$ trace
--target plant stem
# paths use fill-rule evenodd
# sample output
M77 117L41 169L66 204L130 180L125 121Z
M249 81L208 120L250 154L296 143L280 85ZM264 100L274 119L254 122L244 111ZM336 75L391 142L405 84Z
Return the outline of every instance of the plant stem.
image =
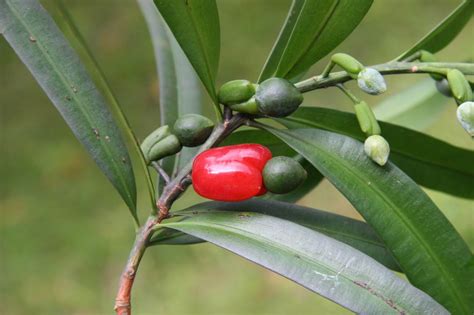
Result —
M408 62L390 62L384 64L376 65L370 67L379 71L382 75L401 74L426 73L433 73L446 75L447 69L458 69L466 75L474 75L474 64L470 63L452 63L436 62L430 63ZM329 76L325 77L319 75L297 83L294 85L302 92L307 92L313 90L324 88L349 81L353 79L348 73L344 71L330 73Z
M176 176L164 189L162 194L157 202L157 206L159 210L158 223L159 223L168 216L172 204L185 190L189 184L187 180L186 180L192 169L192 161L191 161L181 169ZM214 146L221 141L228 135L243 124L248 119L244 116L239 114L229 118L224 119L223 123L217 125L207 140L201 147L198 154Z
M131 315L131 292L134 281L139 264L144 253L148 242L152 234L157 218L154 216L150 216L146 222L138 232L127 262L126 266L122 273L120 280L119 289L116 297L114 309L117 315Z
M152 214L138 232L126 265L120 279L119 287L115 303L115 310L117 315L131 315L131 291L141 258L145 252L148 243L154 231L154 227L163 220L169 217L169 210L174 202L185 190L191 183L190 175L193 161L191 161L179 171L176 177L167 183L160 198L157 203L159 210L158 216ZM247 117L239 114L226 119L217 125L207 140L201 147L198 153L206 150L214 146L224 139L225 137L248 121Z
M165 184L168 184L170 182L170 178L166 171L163 169L159 163L160 162L153 161L152 164L153 167L162 178L165 182Z

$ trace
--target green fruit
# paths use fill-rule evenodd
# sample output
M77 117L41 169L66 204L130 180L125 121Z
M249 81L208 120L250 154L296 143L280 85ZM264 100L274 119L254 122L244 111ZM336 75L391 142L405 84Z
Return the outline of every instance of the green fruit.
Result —
M362 71L365 67L357 60L351 56L347 54L343 53L337 53L332 56L331 59L332 62L338 65L342 68L350 75L355 79L361 70Z
M257 104L254 97L251 98L245 102L228 106L233 110L242 113L250 114L255 115L260 114L259 110L258 109Z
M295 86L285 79L279 78L270 78L261 83L257 88L255 95L255 99L257 104L258 109L262 114L274 117L283 117L287 116L295 111L303 101L303 95Z
M365 68L359 72L357 79L358 85L360 89L369 94L374 95L378 95L384 93L387 89L386 83L383 76L376 70L372 68Z
M256 85L247 80L234 80L228 82L221 86L218 93L218 97L219 103L227 106L245 102L251 98L255 93L256 89Z
M366 102L362 101L354 105L355 112L361 129L365 134L369 136L378 134L382 133L380 127L372 110Z
M173 128L173 132L177 137L183 146L192 147L200 145L204 143L207 139L213 130L214 124L211 120L206 117L200 115L194 114L188 114L182 116L177 119L175 123Z
M295 189L306 180L307 174L306 170L296 161L288 157L282 156L278 157L274 157L267 162L262 172L265 187L269 191L276 194L285 194Z
M166 156L172 155L180 151L182 146L177 137L171 134L168 124L160 127L153 132L145 138L141 145L141 149L145 158L147 164L149 164L153 161L157 161Z
M447 79L452 93L454 97L459 104L465 102L472 100L472 91L468 81L462 72L456 69L452 69L447 72Z

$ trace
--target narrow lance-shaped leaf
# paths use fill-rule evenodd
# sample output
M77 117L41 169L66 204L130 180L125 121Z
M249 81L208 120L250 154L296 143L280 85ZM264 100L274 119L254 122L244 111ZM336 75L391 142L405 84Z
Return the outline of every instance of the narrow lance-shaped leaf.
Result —
M434 79L427 78L399 92L392 96L385 99L373 108L377 119L395 124L401 126L420 131L425 129L437 120L447 104L447 98L436 89Z
M155 199L154 188L150 173L148 169L142 152L140 148L140 143L122 109L120 104L107 80L104 73L76 25L66 6L62 0L55 0L52 3L59 16L57 21L59 26L65 34L78 54L100 90L104 95L113 112L118 119L119 127L123 130L128 141L139 159L143 176L144 174L148 189L151 208L156 208Z
M290 221L324 234L349 245L359 250L378 261L387 267L400 272L400 268L386 247L370 226L364 222L328 212L300 206L290 203L275 201L254 199L241 202L207 202L196 205L184 210L178 211L173 213L174 215L181 216L191 213L222 211L253 212L273 216ZM197 241L189 236L177 231L180 235L175 234L174 238L170 238L170 231L164 230L161 234L153 237L152 241L164 243L176 243L179 241L182 243L194 243Z
M341 191L379 235L395 257L411 283L429 294L453 313L470 314L474 311L474 268L470 267L473 257L468 247L458 233L437 207L414 182L393 164L389 162L383 167L376 165L365 155L362 143L342 135L322 130L311 129L280 130L270 127L261 127L279 137L308 160Z
M426 50L432 53L436 53L448 45L460 32L468 22L471 17L474 13L474 0L465 0L439 24L412 47L397 58L396 60L402 60L421 50Z
M133 172L129 156L119 130L108 109L104 99L95 86L78 57L44 8L35 0L1 0L0 5L0 31L32 74L59 111L75 135L83 144L102 171L112 183L127 204L136 220L136 190Z
M214 0L177 0L173 1L163 0L154 0L155 4L166 22L177 41L190 61L207 90L212 99L217 103L217 98L215 88L215 80L218 68L220 49L220 30L218 13L216 4Z
M203 110L201 86L198 78L194 70L171 32L155 6L152 0L137 0L148 27L151 36L157 68L160 96L160 117L161 125L168 125L172 127L177 118L182 115L189 113L201 114ZM183 164L188 161L195 151L193 148L183 148L179 155L165 158L162 163L164 169L168 174L172 173L177 164ZM160 177L158 179L158 188L160 192L163 187Z
M220 211L219 212L191 214L189 218L183 221L163 224L160 226L172 228L216 244L281 275L357 313L374 314L447 314L446 310L426 294L411 285L371 258L347 245L312 230L282 219L257 213Z
M466 198L474 198L474 187L472 183L474 179L474 170L471 165L474 158L474 152L454 146L424 134L402 127L379 121L384 138L390 143L391 151L391 160L418 183L426 187ZM301 108L290 117L280 120L285 125L292 128L301 128L312 127L321 128L350 136L363 141L366 136L361 132L356 118L354 114L323 108L299 107Z
M357 26L368 11L373 1L369 0L294 0L284 25L260 76L259 82L273 76L291 79L304 72L340 44Z

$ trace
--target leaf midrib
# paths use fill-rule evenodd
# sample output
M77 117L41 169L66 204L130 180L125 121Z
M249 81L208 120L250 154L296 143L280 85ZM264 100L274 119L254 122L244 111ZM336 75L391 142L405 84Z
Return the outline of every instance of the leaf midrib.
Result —
M286 253L291 257L295 253L302 258L304 258L311 264L319 266L318 270L325 269L331 271L334 275L338 275L345 279L347 284L359 290L355 282L356 280L352 280L347 273L337 271L323 263L317 262L311 257L304 252L287 246L281 243L275 242L273 240L240 228L220 223L213 223L189 222L184 221L177 223L173 223L163 224L163 226L168 226L168 227L184 225L192 226L211 227L218 230L236 235L250 240L256 242L260 241L263 244L267 246ZM378 295L372 295L376 298L380 299L383 305L387 304L379 295L386 297L382 292L383 292L379 287L377 291ZM406 307L396 304L397 307L400 307L407 311ZM305 284L299 283L305 287ZM345 244L346 246L350 245Z
M47 52L44 48L39 39L30 29L26 23L22 19L18 11L6 0L6 3L15 17L21 24L28 33L38 39L34 44L37 45L38 48L58 76L63 85L63 89L65 85L67 90L69 85L67 84L68 80L63 76L61 72L56 66ZM125 181L115 160L116 159L111 159L114 168L123 187L127 193L131 201L133 200L132 196ZM93 125L89 115L87 113L79 104L81 103L75 93L68 93L72 100L79 106L77 106L91 127ZM107 155L112 156L110 151L108 147L103 145L102 141L99 141L99 145L106 151Z
M412 233L419 242L435 263L435 264L444 276L445 283L448 283L451 289L449 292L453 293L458 305L462 305L462 307L468 314L468 309L460 296L456 286L452 283L451 278L437 255L433 255L433 251L431 247L427 245L423 237L419 234L417 230L398 209L389 198L388 200L381 191L373 185L367 187L377 195L384 201L385 201L398 217ZM337 155L332 156L310 142L303 139L297 139L297 140L305 143L306 145L315 147L327 158L339 161L339 163L346 171L354 176L358 180L362 187L366 186L366 181L359 179L358 175L359 173L346 164L345 160L340 159ZM299 153L310 161L305 153ZM282 131L276 131L278 132L287 133ZM295 138L291 135L288 136Z
M211 94L213 101L216 102L216 98L214 84L214 76L212 72L211 73L211 68L208 55L206 52L202 37L200 30L197 26L194 16L192 13L190 7L185 4L187 13L190 17L191 22L194 30L195 30L197 36L196 36L199 47L203 54L206 68L207 72L207 76L210 84L211 86L208 87L208 89Z
M287 73L282 74L282 77L286 77L294 68L300 61L301 59L305 57L308 52L319 38L320 38L322 34L325 30L340 3L340 0L334 0L334 2L328 13L325 15L324 20L317 32L316 36L312 39L309 45L302 51L300 55L293 63L286 72ZM295 23L295 27L292 31L290 38L291 39L296 28L298 21ZM303 11L302 9L298 18L299 19ZM279 69L282 58L277 68ZM288 46L286 46L285 53ZM305 0L305 4L307 3Z

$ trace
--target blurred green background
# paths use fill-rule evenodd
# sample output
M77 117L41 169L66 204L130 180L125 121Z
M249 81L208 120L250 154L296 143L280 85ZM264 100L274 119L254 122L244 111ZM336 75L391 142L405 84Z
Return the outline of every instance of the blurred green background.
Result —
M48 99L2 37L0 41L0 134L1 138L0 189L0 314L111 314L119 276L134 238L133 226L126 209L117 194L79 144ZM133 293L134 311L138 314L346 314L346 310L280 277L210 244L181 247L162 246L149 249L142 262ZM73 16L108 78L138 135L142 137L156 127L159 121L157 80L152 47L145 24L137 5L133 0L65 0ZM375 64L392 59L420 38L458 4L457 0L387 0L376 1L363 22L337 50L351 53L366 64ZM256 79L289 8L290 0L219 0L222 44L218 84L237 78ZM474 202L427 191L474 249ZM442 114L425 132L459 146L473 148L472 142L455 120L455 104L448 100ZM347 201L326 181L298 203L360 218ZM472 43L473 25L472 21L459 37L438 55L444 61L461 61L474 56ZM335 90L311 92L305 99L305 104L350 110L351 104ZM418 81L422 76L397 76L388 78L389 94ZM148 212L143 181L139 179L139 192L142 214ZM176 206L180 207L194 203L198 199L191 190ZM314 67L310 74L317 74L325 64L325 59ZM365 97L372 105L387 96Z

